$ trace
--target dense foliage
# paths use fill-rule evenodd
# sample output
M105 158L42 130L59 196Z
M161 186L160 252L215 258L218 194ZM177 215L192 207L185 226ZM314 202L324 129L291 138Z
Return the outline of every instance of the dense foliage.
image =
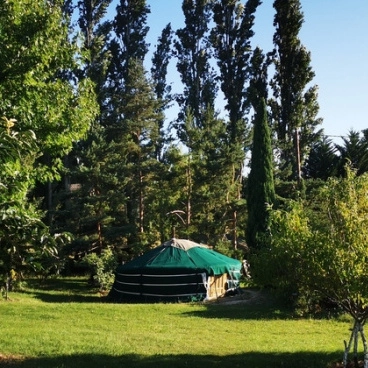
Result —
M360 176L367 172L367 132L351 132L340 146L324 138L319 128L317 94L312 82L311 56L298 37L304 19L299 0L274 1L274 49L265 53L252 45L257 8L262 4L257 0L182 0L184 25L178 30L170 24L164 26L151 60L150 74L147 67L149 20L150 9L145 0L120 0L112 10L110 0L69 2L61 0L49 2L42 1L11 0L0 4L0 114L3 124L0 140L1 192L0 262L3 272L33 270L47 272L68 264L63 270L71 270L88 254L102 255L109 248L119 261L127 260L174 235L228 248L229 253L236 254L240 249L266 248L270 212L267 207L276 198L285 206L289 199L301 196L301 181L306 182L304 196L309 200L310 188L320 186L330 177L346 176L345 163L350 162ZM173 92L167 77L170 66L174 67L181 82ZM169 121L167 110L172 107L178 114ZM222 96L226 100L222 112L217 105ZM251 154L251 170L245 166ZM301 241L296 236L292 243ZM289 246L280 242L279 247Z
M257 254L256 262L266 270L255 275L259 283L276 288L289 298L294 297L311 311L325 303L334 304L353 317L355 322L350 343L346 345L345 354L346 358L353 340L357 341L359 334L365 343L364 325L368 317L368 293L366 265L368 254L367 242L368 238L368 179L367 174L359 176L347 166L345 178L330 178L306 200L290 203L287 209L274 210L271 215L271 224L272 242L270 247ZM368 352L365 344L364 353Z

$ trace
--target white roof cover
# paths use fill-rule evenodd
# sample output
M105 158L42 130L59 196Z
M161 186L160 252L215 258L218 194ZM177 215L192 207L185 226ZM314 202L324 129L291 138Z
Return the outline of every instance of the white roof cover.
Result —
M194 247L198 247L209 248L208 246L203 244L199 244L189 240L183 239L178 239L174 238L170 240L165 242L163 245L165 247L173 247L185 250L186 251Z

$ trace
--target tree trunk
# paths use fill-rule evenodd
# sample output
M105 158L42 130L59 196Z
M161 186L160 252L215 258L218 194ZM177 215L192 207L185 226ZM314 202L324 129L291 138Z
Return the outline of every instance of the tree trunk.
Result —
M139 179L140 186L139 199L139 233L142 234L143 234L144 230L144 201L143 182L143 175L141 171L140 170Z
M344 342L345 348L344 352L343 363L343 367L346 368L347 368L348 360L348 355L351 348L352 343L357 333L357 321L355 321L354 324L354 326L351 333L350 339L348 345L345 340Z
M354 367L359 368L358 349L358 339L360 334L363 343L364 353L364 368L368 368L368 347L366 338L364 332L364 325L365 321L354 320L354 324L348 345L344 340L345 348L343 360L343 367L346 368L348 367L348 356L353 344L353 353Z
M368 368L368 347L367 342L364 331L364 323L362 323L361 326L360 332L363 344L364 352L364 368Z
M234 210L233 213L233 247L236 251L237 249L237 211Z

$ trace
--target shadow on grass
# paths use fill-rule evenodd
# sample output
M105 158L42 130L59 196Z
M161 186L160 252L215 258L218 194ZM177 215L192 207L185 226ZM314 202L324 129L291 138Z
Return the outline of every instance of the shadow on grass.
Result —
M261 297L255 300L244 299L237 297L226 297L221 299L217 302L204 303L205 309L191 311L183 314L190 316L208 318L223 319L258 320L265 319L269 320L282 319L294 319L295 314L293 309L285 304L286 303L268 292L261 292Z
M289 319L293 319L293 311L283 307L260 305L250 305L238 304L236 305L207 305L205 310L201 310L191 311L183 314L185 315L197 317L218 319L220 318L224 319L257 320L265 319L270 320L282 319L284 320Z
M39 279L34 278L32 279L27 279L26 283L31 289L49 291L58 291L74 293L84 293L93 289L89 284L87 278L77 277L79 278L69 277L71 278L63 277L53 277L55 278Z
M68 303L72 302L79 303L101 303L106 301L106 297L101 297L97 292L96 288L92 287L85 278L52 278L44 280L34 279L27 280L27 289L22 291L23 294L32 294L35 298L47 303Z
M163 368L199 368L210 367L233 368L240 367L263 368L327 368L331 362L335 361L340 358L339 353L329 354L310 352L270 354L264 353L251 352L235 355L225 355L221 356L213 355L169 355L151 356L127 355L116 356L98 355L79 355L61 356L53 358L42 357L38 358L33 358L9 362L0 361L0 367L37 368L102 368L119 368L123 367L132 368L154 368L158 367Z
M106 302L106 297L101 297L97 294L82 294L66 293L68 292L63 293L61 292L56 294L52 293L36 291L29 292L25 291L22 293L28 293L32 294L35 298L40 300L46 303L102 303Z

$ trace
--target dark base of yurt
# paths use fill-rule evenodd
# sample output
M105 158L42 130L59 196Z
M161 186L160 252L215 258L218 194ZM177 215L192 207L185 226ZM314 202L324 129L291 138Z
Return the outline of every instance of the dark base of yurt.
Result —
M176 274L168 274L162 273L162 270L150 270L152 272L143 274L138 273L117 273L115 282L109 294L109 299L113 301L120 302L181 302L200 301L206 298L207 292L203 282L204 273L191 273L186 270L181 270Z

